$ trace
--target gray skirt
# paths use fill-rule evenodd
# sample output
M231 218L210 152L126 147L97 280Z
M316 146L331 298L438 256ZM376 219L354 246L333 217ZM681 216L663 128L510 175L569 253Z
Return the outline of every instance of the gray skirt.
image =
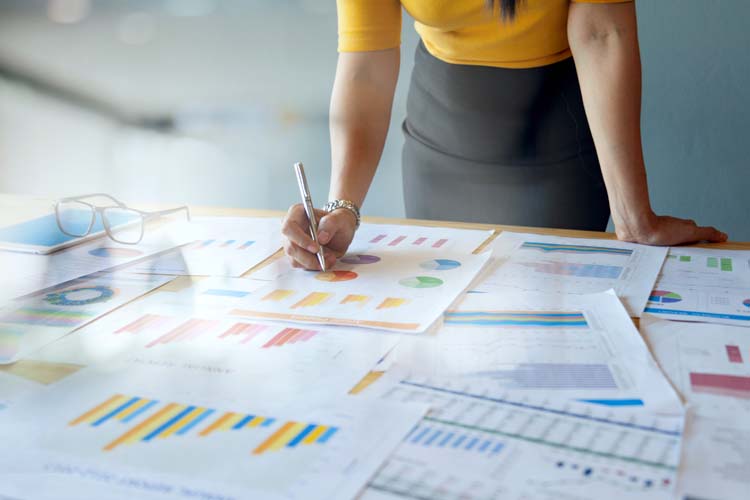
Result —
M608 199L584 109L573 58L549 66L527 69L510 69L450 64L434 58L421 42L417 48L407 103L407 117L403 125L405 140L403 151L403 185L407 217L414 218L592 230L605 230L609 217Z

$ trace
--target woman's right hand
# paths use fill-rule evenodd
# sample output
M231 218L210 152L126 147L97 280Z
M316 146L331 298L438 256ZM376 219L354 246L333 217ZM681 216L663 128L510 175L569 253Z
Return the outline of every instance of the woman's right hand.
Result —
M282 233L285 238L283 246L285 252L294 267L312 270L321 270L317 257L318 247L312 239L309 230L309 222L302 204L296 204L290 208L282 224ZM314 209L318 222L318 241L324 248L325 263L327 269L332 268L338 258L342 257L346 252L353 239L356 228L356 219L350 211L345 209L338 209L329 213L319 209Z

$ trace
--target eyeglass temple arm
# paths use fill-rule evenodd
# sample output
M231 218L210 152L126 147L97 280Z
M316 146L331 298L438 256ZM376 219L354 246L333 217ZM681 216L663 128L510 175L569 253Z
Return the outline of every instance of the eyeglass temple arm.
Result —
M93 193L89 194L68 197L62 198L57 201L57 203L87 199L87 198L102 197L106 198L110 200L120 207L125 208L126 206L123 202L110 195L106 193Z
M144 212L143 215L144 217L148 218L167 215L180 211L185 210L187 215L187 220L189 221L191 220L191 216L189 208L186 204L185 206L177 207L175 208L152 212Z

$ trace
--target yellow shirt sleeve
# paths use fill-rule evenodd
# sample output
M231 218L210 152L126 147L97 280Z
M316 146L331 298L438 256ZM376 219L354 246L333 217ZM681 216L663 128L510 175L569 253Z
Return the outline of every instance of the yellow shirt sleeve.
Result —
M401 41L401 0L337 0L338 28L338 52L350 52L380 50L398 47Z

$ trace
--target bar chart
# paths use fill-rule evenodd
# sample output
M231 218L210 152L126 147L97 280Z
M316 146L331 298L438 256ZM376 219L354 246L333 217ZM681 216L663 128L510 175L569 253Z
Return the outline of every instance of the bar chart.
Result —
M533 269L536 273L565 276L571 276L585 278L594 278L614 280L619 279L624 267L619 266L594 264L585 264L561 262L527 262L520 265Z
M521 246L522 249L528 249L537 250L543 253L558 253L581 254L601 254L614 255L631 256L633 252L631 249L597 246L558 244L554 243L532 242L526 241Z
M447 311L444 315L445 323L450 325L483 326L518 328L565 328L588 329L589 326L583 313L571 311L491 311Z
M256 455L315 444L324 444L330 441L338 431L338 427L293 421L287 421L281 424L276 418L239 412L225 411L194 405L160 401L141 397L115 394L68 422L68 427L85 426L95 428L105 425L121 425L125 428L124 432L102 447L103 451L110 452L120 447L139 443L144 444L157 440L187 436L205 438L217 433L240 431L252 428L268 435L247 455Z

